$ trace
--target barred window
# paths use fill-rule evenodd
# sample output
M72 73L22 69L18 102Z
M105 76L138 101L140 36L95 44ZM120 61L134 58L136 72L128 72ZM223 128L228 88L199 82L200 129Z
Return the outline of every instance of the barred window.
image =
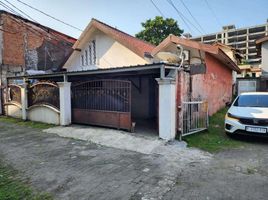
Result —
M96 44L95 40L91 40L93 41L89 42L88 48L84 51L82 52L81 59L81 64L82 66L95 65L96 63Z

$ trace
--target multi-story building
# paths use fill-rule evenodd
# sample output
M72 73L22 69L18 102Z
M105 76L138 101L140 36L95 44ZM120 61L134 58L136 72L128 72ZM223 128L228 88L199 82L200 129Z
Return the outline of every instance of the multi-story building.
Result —
M257 55L256 45L255 41L258 39L262 38L267 35L268 35L268 19L266 23L267 24L253 26L244 28L238 28L238 29L233 25L224 26L222 27L222 31L215 33L191 38L192 40L197 41L208 44L211 44L215 42L220 42L224 44L228 45L240 50L240 51L244 56L244 61L242 62L249 64L260 64L261 60L261 59L260 55Z

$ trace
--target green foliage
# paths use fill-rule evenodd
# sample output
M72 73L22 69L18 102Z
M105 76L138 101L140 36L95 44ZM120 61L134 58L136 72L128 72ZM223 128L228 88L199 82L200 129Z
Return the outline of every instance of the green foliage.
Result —
M0 122L4 122L16 124L22 126L23 126L39 129L45 129L50 128L55 126L55 125L43 123L37 122L28 121L24 121L20 119L13 118L4 116L0 116Z
M177 21L171 18L168 18L164 19L164 18L160 16L156 16L155 19L152 19L146 20L146 22L141 23L143 28L144 29L135 35L138 38L148 42L152 44L157 45L161 42L170 34L177 35L175 36L180 36L183 32L184 31L178 27Z
M208 130L203 132L187 136L184 138L190 147L196 147L205 150L209 152L215 152L226 149L231 148L235 148L243 146L245 143L242 142L229 137L225 134L224 125L224 118L228 108L224 108L217 113L210 117L210 124Z
M32 200L50 200L54 199L49 194L45 193L38 193L31 189L29 185L26 181L19 177L19 173L10 166L5 165L4 163L0 161L0 199L3 200L19 200L23 199Z

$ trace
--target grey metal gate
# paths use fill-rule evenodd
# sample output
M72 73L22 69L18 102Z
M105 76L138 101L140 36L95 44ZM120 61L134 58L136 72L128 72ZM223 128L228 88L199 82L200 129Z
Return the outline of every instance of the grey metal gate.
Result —
M182 102L182 127L181 132L182 130L182 136L184 136L199 132L204 130L208 128L208 103L205 101L195 101L191 102Z
M87 124L105 126L123 129L131 130L131 82L122 80L107 80L96 80L73 84L72 89L72 121L75 123Z

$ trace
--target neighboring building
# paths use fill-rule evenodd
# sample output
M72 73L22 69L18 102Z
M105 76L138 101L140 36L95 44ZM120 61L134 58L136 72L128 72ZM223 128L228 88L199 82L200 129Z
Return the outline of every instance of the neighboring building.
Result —
M43 73L61 70L63 64L72 51L72 47L76 40L76 39L52 29L8 12L0 10L0 82L0 103L4 101L5 96L3 95L3 91L7 84L7 76L11 76L38 73ZM0 114L2 114L2 108L0 105Z
M256 41L257 46L258 50L258 54L260 55L262 59L261 63L262 73L260 80L260 90L264 91L268 91L268 36L266 36Z
M144 57L144 53L151 52L155 46L146 42L136 38L119 30L101 22L93 18L92 20L81 35L73 47L74 51L71 55L67 61L64 66L68 71L76 71L98 69L118 67L133 65L141 65L149 63Z
M0 82L0 86L4 87L6 84L6 76L23 75L28 72L32 73L48 71L59 71L69 55L72 51L72 47L76 40L76 39L45 26L2 10L0 13L0 62L1 66L0 75L1 79Z
M260 77L262 73L262 69L258 66L245 64L246 65L239 65L239 67L241 71L241 73L239 74L237 74L237 78L248 78L250 77L255 78Z
M240 50L241 53L244 54L244 63L253 64L259 64L260 62L261 57L257 54L255 41L258 39L268 35L268 23L265 24L248 27L236 29L235 25L223 26L222 31L216 33L210 34L205 35L192 38L191 39L195 41L201 42L207 44L212 44L215 42L219 42L235 48Z
M180 91L178 93L180 101L179 104L183 101L187 101L191 100L200 99L207 100L209 107L209 115L216 113L220 109L225 106L225 104L232 101L233 87L234 87L233 78L233 71L240 72L240 70L236 64L218 45L214 45L204 44L187 39L180 38L173 35L170 35L152 51L152 56L157 56L157 53L162 52L171 52L175 54L177 53L177 45L181 45L185 51L189 51L189 57L184 63L185 67L189 66L190 68L195 69L200 72L194 72L195 70L190 70L190 76L183 76L182 84L189 82L189 86L185 85L183 87L184 92ZM204 71L197 69L202 67L203 63L206 66Z
M258 47L258 51L259 57L260 55L262 59L261 60L261 66L263 73L262 75L264 76L268 76L268 36L264 37L256 41L257 49Z

